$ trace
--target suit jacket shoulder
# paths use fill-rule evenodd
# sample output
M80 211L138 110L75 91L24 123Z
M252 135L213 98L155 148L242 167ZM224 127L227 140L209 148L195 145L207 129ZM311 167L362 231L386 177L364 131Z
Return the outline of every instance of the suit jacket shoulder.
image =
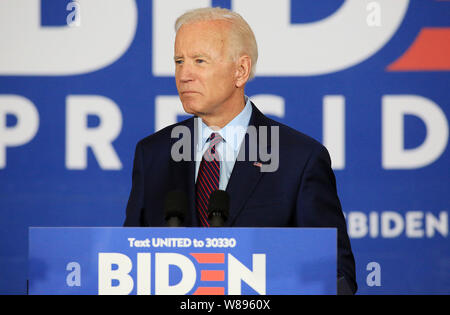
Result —
M172 132L177 126L184 127L188 129L193 125L194 118L190 118L181 122L166 127L159 131L140 140L136 146L132 176L132 187L126 211L126 215L124 226L164 226L163 205L165 196L169 191L176 190L187 190L189 174L188 162L184 163L175 163L172 158L171 153L172 144L178 139L172 137Z
M322 150L324 147L320 142L313 138L295 129L284 124L274 120L266 116L259 111L255 105L253 109L255 112L255 117L253 121L250 121L257 127L263 126L274 127L279 127L280 144L284 147L292 148L294 150L300 149L305 150L305 149L314 151L318 150Z
M138 145L141 145L147 148L158 147L158 148L171 145L173 141L169 141L172 139L172 132L175 128L179 126L183 126L188 128L192 128L194 123L194 116L181 122L176 123L168 126L142 139L138 143Z

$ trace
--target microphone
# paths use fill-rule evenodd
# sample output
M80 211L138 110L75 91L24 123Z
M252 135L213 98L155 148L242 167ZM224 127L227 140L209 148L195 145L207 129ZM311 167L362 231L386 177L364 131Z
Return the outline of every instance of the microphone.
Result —
M165 200L164 207L164 217L166 222L166 226L171 227L179 227L183 224L185 217L187 213L187 204L188 204L186 195L183 191L175 190L167 193Z
M223 227L225 222L228 218L229 214L230 203L230 199L228 193L222 190L217 190L211 193L210 198L208 210L208 217L211 227Z

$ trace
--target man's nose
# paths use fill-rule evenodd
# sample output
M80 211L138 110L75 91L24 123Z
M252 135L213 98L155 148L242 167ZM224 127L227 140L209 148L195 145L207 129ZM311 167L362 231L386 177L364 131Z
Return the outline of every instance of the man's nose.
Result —
M188 63L184 63L184 64L180 66L177 70L177 72L178 80L183 83L185 83L193 81L195 77L195 74L192 65L191 65Z

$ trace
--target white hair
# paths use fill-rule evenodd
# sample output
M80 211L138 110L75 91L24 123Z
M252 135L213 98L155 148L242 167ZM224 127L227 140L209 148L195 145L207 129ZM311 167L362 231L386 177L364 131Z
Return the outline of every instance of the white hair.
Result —
M248 55L252 61L252 66L249 78L250 79L254 78L258 56L258 50L255 36L249 24L239 14L224 8L217 7L215 8L202 8L189 11L180 16L176 21L175 26L175 31L178 32L182 25L187 24L205 21L225 20L231 22L230 39L232 52L232 58L236 59L243 55Z

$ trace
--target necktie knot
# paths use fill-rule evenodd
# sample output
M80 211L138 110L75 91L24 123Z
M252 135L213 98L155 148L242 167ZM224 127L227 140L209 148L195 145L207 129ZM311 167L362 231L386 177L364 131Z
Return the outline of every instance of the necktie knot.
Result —
M221 142L223 139L219 133L212 133L209 138L210 143L210 147L215 145Z
M216 152L216 145L222 142L223 138L217 133L212 133L208 139L209 141L209 145L208 149L206 153L208 159L217 159Z

